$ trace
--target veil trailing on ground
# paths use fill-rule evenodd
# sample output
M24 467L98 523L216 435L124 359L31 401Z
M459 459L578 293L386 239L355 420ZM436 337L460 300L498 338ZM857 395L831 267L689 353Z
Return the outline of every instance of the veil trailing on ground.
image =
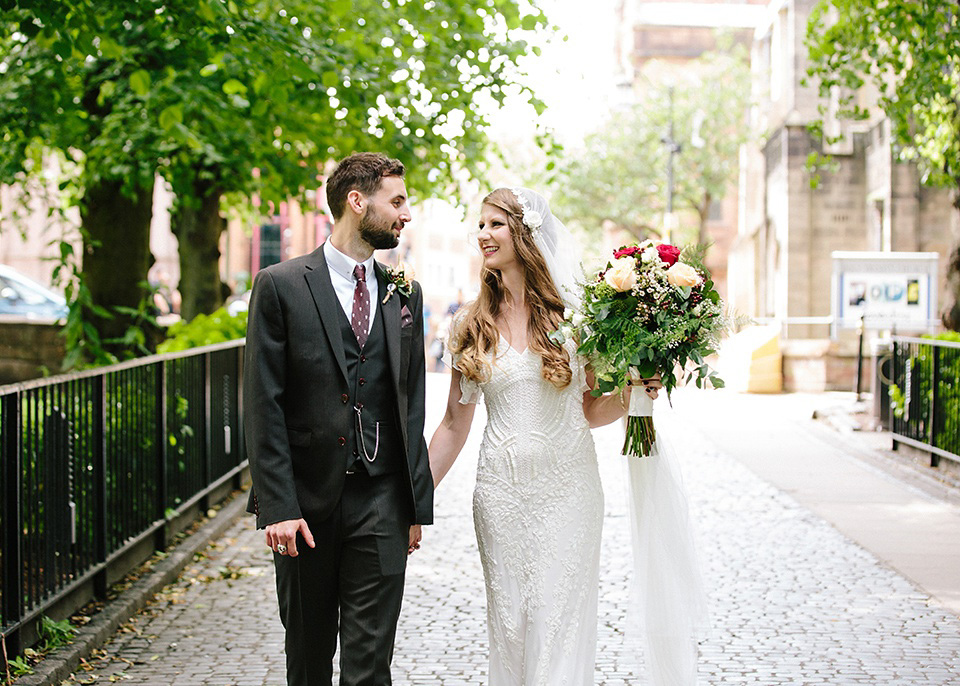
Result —
M643 458L627 456L628 484L633 568L628 611L628 640L637 658L638 666L653 686L691 686L697 682L698 638L706 633L708 626L707 600L698 560L678 458L661 430L650 456ZM546 200L540 194L525 188L512 188L523 211L523 220L545 260L556 287L568 308L576 309L579 305L577 281L582 275L580 246L572 234L552 213ZM652 414L652 404L647 396L639 392L632 401L649 403L648 414Z
M706 635L709 623L706 594L700 567L678 458L664 430L658 430L651 456L641 458L627 455L628 487L634 574L628 611L628 641L635 652L642 652L644 657L640 668L645 667L645 682L657 686L692 686L697 683L698 639ZM653 403L645 395L637 400L648 401L651 415Z

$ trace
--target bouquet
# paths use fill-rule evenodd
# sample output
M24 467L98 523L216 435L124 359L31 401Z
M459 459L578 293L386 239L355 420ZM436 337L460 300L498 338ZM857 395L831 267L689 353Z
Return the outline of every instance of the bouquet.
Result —
M702 262L704 247L690 247L682 250L672 245L647 241L641 244L621 247L613 253L613 259L591 279L581 285L579 311L570 312L560 329L552 335L559 344L570 334L579 342L578 352L590 361L598 383L594 395L623 389L634 377L653 377L657 372L668 395L680 383L695 379L697 386L723 387L723 382L704 359L717 351L720 336L728 324L719 295ZM623 454L646 457L652 452L655 435L652 419L652 400L645 393L632 395Z

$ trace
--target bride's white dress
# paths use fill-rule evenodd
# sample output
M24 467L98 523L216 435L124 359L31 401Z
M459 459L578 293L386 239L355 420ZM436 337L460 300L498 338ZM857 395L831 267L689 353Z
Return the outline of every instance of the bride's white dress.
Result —
M490 651L489 682L491 686L593 686L595 666L599 561L603 511L603 497L594 444L581 404L586 386L583 364L576 359L574 344L567 342L574 379L560 391L541 377L541 357L529 349L518 353L501 337L490 381L480 384L461 379L462 403L485 401L488 419L481 446L474 500L474 519L486 586Z

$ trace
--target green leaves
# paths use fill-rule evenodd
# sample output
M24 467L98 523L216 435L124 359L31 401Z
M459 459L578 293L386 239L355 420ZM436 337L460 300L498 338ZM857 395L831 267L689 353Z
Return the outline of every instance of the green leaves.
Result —
M144 69L138 69L131 74L129 78L130 87L133 92L142 97L147 95L150 91L151 79L149 72Z
M162 110L159 116L158 120L161 127L166 130L170 130L175 126L183 122L183 113L182 106L178 105L170 105Z
M231 78L224 83L222 87L223 92L228 95L239 94L245 94L247 91L247 86L236 78Z

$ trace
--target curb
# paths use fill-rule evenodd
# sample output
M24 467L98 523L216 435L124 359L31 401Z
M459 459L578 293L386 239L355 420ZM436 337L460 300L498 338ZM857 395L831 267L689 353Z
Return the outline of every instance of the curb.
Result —
M78 629L72 642L48 655L34 667L34 673L13 680L14 686L57 686L74 672L81 662L110 639L120 626L144 608L152 597L177 578L182 571L192 560L195 554L202 551L214 540L220 537L245 511L246 500L245 492L241 492L223 506L215 517L203 524L197 532L186 539L173 549L167 557L157 563L151 573L137 581L128 589L111 601L85 625Z

